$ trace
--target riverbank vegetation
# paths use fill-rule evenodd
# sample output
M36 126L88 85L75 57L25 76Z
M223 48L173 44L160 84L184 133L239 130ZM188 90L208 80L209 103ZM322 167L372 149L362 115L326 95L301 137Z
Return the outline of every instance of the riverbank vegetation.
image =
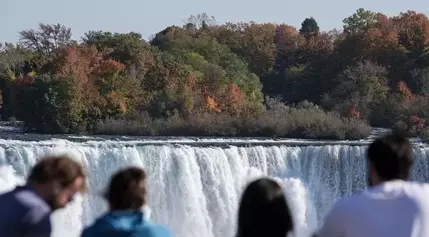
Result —
M79 40L73 40L71 29L59 24L40 24L38 29L21 31L18 44L2 43L0 50L0 66L1 114L3 119L13 118L24 121L26 131L42 133L95 133L99 134L225 136L272 136L283 137L357 139L369 136L370 126L395 128L409 131L411 135L429 136L429 19L423 14L410 11L394 16L359 9L352 15L345 18L342 30L321 31L315 19L307 17L298 29L286 24L279 24L246 22L217 24L214 18L203 14L190 17L183 26L170 26L154 35L150 40L144 40L139 33L116 33L92 30Z

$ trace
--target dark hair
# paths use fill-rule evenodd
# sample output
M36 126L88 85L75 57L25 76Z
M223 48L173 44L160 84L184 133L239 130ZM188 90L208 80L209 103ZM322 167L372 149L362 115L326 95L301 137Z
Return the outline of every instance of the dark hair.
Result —
M294 226L290 210L287 204L286 198L280 185L273 180L266 178L261 178L249 184L243 194L239 208L237 237L261 237L265 236L276 237L285 237L287 233L293 231Z
M401 135L397 133L392 133L394 134L387 135L374 141L369 147L367 153L367 157L368 161L373 167L378 175L383 181L387 181L397 179L407 180L409 176L410 169L413 164L413 148L411 142L406 137Z
M108 190L105 196L110 206L111 210L137 210L141 208L146 202L146 174L143 169L136 167L130 167L122 170L113 175L109 185Z
M74 183L76 179L80 177L86 180L86 175L83 168L80 164L69 157L65 155L59 156L50 156L42 158L32 169L28 177L28 181L43 184L52 181L57 181L62 188L68 187ZM84 181L80 191L86 191L86 183Z

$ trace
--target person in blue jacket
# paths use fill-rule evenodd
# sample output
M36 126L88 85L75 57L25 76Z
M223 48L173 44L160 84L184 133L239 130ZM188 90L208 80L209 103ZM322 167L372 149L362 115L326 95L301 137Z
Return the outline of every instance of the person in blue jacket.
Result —
M109 204L109 212L95 221L95 223L85 229L82 233L81 237L96 237L100 236L107 237L169 237L173 236L169 229L163 226L150 222L147 215L142 210L146 203L146 197L147 193L146 186L146 174L143 169L136 167L131 167L118 171L112 178L108 190L105 196Z

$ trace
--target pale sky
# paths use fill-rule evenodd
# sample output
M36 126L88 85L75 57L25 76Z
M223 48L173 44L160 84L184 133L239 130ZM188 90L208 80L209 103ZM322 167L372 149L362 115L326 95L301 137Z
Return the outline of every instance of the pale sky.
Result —
M314 0L300 0L296 1L286 0L214 0L210 1L200 0L84 0L0 0L0 41L16 42L18 38L18 32L25 29L33 29L37 28L38 23L53 24L59 23L72 28L73 39L80 39L88 30L103 30L123 33L133 31L141 33L145 39L168 26L173 25L182 26L184 20L190 16L205 12L210 16L214 16L218 23L245 21L284 23L292 25L298 28L304 19L311 16L315 18L322 30L328 30L334 28L342 28L342 20L353 13L360 7L370 10L380 12L390 16L409 10L413 10L429 15L429 0L423 0L326 0L322 1Z

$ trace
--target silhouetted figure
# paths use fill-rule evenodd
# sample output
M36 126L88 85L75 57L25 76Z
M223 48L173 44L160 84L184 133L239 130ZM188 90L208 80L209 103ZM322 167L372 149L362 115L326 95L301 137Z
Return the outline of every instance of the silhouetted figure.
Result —
M9 192L0 195L0 237L49 237L51 233L51 227L50 216L53 211L63 208L72 201L75 194L86 190L85 181L86 177L81 165L75 161L65 156L42 158L32 169L28 178L26 185L20 186Z
M146 175L143 169L135 167L130 167L117 172L112 178L105 197L109 204L109 212L97 220L94 224L83 231L82 237L99 237L97 236L109 237L168 237L172 236L169 230L162 226L150 222L145 214L142 210L146 203L147 190L146 185Z
M288 233L293 231L294 225L284 192L279 184L273 180L266 178L261 178L249 184L243 194L239 208L237 237L286 237Z
M413 149L412 145L408 139L402 136L393 134L378 139L370 145L367 152L368 178L369 189L341 200L335 204L330 213L326 216L324 224L317 236L322 237L418 237L429 236L429 185L420 183L407 181L413 162Z

